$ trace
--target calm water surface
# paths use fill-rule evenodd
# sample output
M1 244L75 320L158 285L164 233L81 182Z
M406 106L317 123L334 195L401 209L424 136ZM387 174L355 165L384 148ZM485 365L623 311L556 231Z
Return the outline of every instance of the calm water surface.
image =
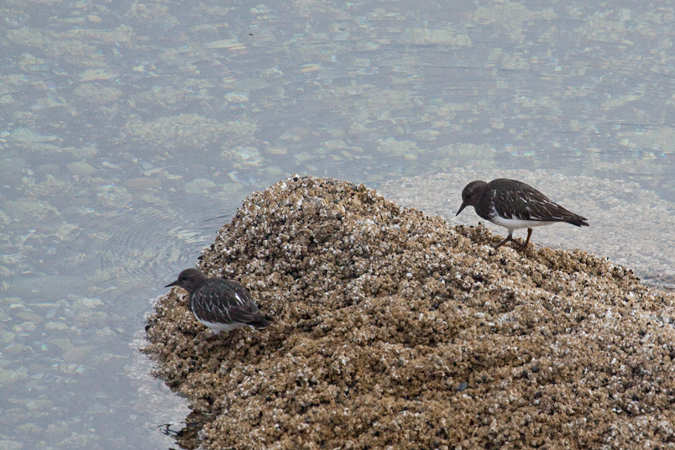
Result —
M598 7L595 2L487 1L226 2L211 0L197 2L10 0L2 4L0 75L0 377L0 449L164 449L176 446L163 423L178 431L188 409L149 374L152 366L136 352L143 334L144 315L181 269L194 265L202 247L207 246L246 196L294 173L342 178L376 187L401 177L443 172L459 166L478 169L546 169L565 174L639 181L643 189L656 191L665 201L675 201L675 136L673 106L675 71L675 8L670 1L658 5L618 2Z

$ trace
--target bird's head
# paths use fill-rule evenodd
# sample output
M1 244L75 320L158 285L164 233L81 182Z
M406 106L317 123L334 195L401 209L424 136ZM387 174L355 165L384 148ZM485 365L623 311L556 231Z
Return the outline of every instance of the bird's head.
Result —
M459 215L463 209L467 206L476 206L484 194L487 186L486 182L480 180L476 180L466 185L462 192L462 199L463 201L456 215Z
M189 293L191 293L198 288L201 283L207 278L200 270L191 268L184 270L179 274L178 279L171 283L165 286L166 287L177 286L185 290Z

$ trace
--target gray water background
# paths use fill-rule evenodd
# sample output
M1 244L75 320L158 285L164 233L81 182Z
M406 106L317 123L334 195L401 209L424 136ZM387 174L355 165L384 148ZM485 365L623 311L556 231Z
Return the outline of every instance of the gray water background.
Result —
M184 402L150 376L151 364L135 350L142 344L144 316L180 270L194 265L201 249L213 241L217 229L231 217L244 197L294 173L341 178L377 188L400 178L429 175L461 167L478 170L541 169L566 175L636 181L668 202L675 201L674 89L675 73L675 8L672 2L415 1L296 2L5 0L0 10L0 450L44 449L176 448L163 423L178 431L187 412Z

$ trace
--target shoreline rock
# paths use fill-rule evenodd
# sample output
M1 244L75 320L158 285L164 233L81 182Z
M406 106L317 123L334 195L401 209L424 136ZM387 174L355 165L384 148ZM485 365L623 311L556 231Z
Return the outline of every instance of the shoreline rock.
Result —
M566 446L585 448L669 445L675 438L675 333L672 324L675 313L673 294L648 288L629 270L580 250L568 251L541 248L519 253L509 248L493 249L487 244L499 239L483 227L450 226L443 220L390 202L369 188L338 180L295 176L248 197L231 222L222 227L213 245L203 252L199 266L210 276L226 276L247 286L263 311L275 322L263 331L233 330L229 346L203 337L203 328L189 312L184 293L172 292L160 298L148 322L146 351L157 363L156 373L176 392L188 398L192 409L207 418L201 433L203 449L235 448L474 448Z

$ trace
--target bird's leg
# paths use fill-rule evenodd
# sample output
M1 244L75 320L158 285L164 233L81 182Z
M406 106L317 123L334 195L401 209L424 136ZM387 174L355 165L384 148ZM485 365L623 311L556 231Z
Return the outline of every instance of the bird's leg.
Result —
M509 230L508 236L506 238L496 245L493 247L496 249L503 245L504 244L510 241L512 241L512 230Z
M530 238L533 231L533 229L532 228L528 228L528 232L526 240L524 244L521 249L522 250L523 250L527 249Z
M231 346L232 343L236 333L236 328L235 330L231 330L227 332L227 337L223 339L221 339L220 344L220 345L227 346Z
M208 329L207 329L205 333L206 334L205 339L205 341L212 342L216 341L221 337L220 334L221 333L215 333Z
M525 243L521 246L522 245L517 245L517 241L513 241L514 243L514 245L519 251L523 251L527 249L531 234L532 234L532 228L528 228L528 234Z
M204 329L206 330L202 330L196 334L195 339L196 340L208 340L212 334L211 330L208 328Z
M232 340L232 333L230 332L227 333L227 336L224 336L223 333L213 333L211 332L209 336L204 339L205 342L211 343L211 345L220 346L229 346Z

